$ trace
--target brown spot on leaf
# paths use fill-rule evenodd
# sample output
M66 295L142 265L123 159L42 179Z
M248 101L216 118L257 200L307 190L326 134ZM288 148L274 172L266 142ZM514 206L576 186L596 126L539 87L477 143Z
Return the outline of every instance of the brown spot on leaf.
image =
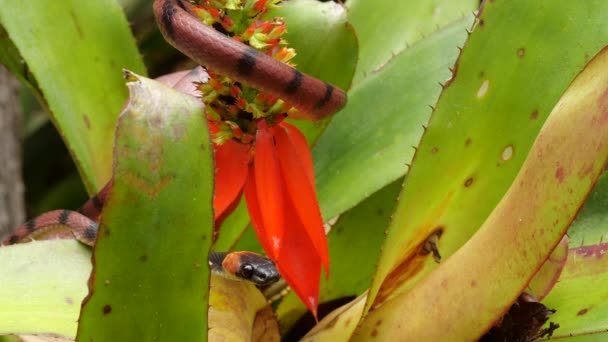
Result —
M472 280L470 284L471 287L474 288L478 285L477 284L475 280Z
M65 297L65 299L64 299L67 304L72 305L74 302L72 298L70 297Z
M111 313L112 309L113 308L109 305L104 305L103 310L103 314L106 315L110 313Z
M124 181L141 191L144 192L151 197L156 197L161 190L163 189L172 181L173 177L171 176L161 176L161 179L157 182L156 182L142 178L137 175L133 173L127 173L123 175L123 181Z
M375 325L378 326L380 326L382 324L382 320L378 320Z
M588 309L586 308L581 310L577 313L578 316L582 316L586 314L588 311Z
M517 50L517 56L521 58L523 58L525 55L525 49L522 47Z
M77 18L78 18L76 14L71 10L70 11L70 16L74 25L74 27L80 39L85 39L84 31L83 31L81 26Z
M146 255L142 255L139 257L139 261L144 262L146 262L148 260L148 256Z
M473 183L474 179L471 177L467 179L464 184L465 187L470 187Z
M344 326L347 327L349 326L351 322L351 318L349 318L344 322Z
M83 118L86 128L90 130L91 128L91 124L89 119L87 115L85 115L87 114L83 115Z
M162 116L160 115L150 115L149 120L150 125L156 127L162 127L164 123L164 120Z
M374 337L376 337L378 333L379 332L375 329L371 332L371 336Z
M485 73L484 71L480 71L478 75L479 78L484 78L485 74Z
M443 279L440 284L442 288L447 289L448 285L448 279Z
M538 110L534 110L531 114L530 116L530 120L537 120L539 115L539 114Z
M398 294L398 290L407 280L412 278L422 270L429 254L424 252L424 247L429 237L435 230L437 226L436 218L441 217L452 201L454 193L449 191L445 197L427 216L431 221L422 223L422 226L418 227L419 235L414 236L407 244L401 247L402 253L396 260L397 261L383 280L375 299L371 309L373 309L382 304L393 296Z
M417 273L421 271L425 260L426 260L426 256L416 252L417 251L412 251L390 272L384 280L374 301L374 306L384 303L388 299L390 298L394 291L396 289L408 279L414 277Z
M485 21L482 19L480 19L479 22L479 26L482 27L485 25Z
M472 141L471 138L467 138L465 141L465 147L471 146L470 145Z
M433 147L431 150L432 155L433 154L436 154L438 152L438 148L437 147Z
M566 173L564 167L558 164L558 165L555 172L555 178L559 181L557 182L562 183L565 177Z
M580 179L584 178L587 176L591 176L593 172L595 167L595 163L593 162L590 163L581 169L579 171L577 174Z

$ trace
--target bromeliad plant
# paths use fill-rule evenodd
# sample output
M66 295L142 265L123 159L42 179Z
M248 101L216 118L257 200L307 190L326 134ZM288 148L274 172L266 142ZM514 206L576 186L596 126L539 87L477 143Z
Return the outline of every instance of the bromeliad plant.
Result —
M263 248L275 259L295 290L281 299L274 311L286 340L296 339L293 327L306 330L305 340L475 340L494 327L486 339L530 340L544 335L598 337L606 330L605 273L605 176L574 223L570 225L600 175L607 158L606 103L608 26L603 15L608 9L605 1L485 2L475 16L462 16L477 9L477 1L430 1L410 2L347 0L345 7L308 0L291 0L266 14L284 18L264 24L234 15L233 8L217 13L206 2L199 9L201 19L226 32L239 32L240 39L291 62L292 53L281 48L281 36L299 49L293 61L302 70L349 90L349 105L332 119L319 122L291 121L294 112L279 100L241 86L212 71L210 81L200 85L207 114L196 100L129 72L131 99L119 122L115 143L113 127L125 97L117 66L145 73L120 9L112 2L65 1L60 4L18 4L0 9L0 20L10 39L2 39L2 62L42 99L70 149L89 191L94 194L111 176L110 157L114 145L114 183L102 219L90 291L83 285L90 272L89 252L68 241L51 241L0 249L0 332L54 333L74 337L81 298L90 293L81 313L78 335L81 340L151 340L155 338L192 341L225 338L269 340L274 337L260 333L275 320L257 289L212 278L209 296L205 296L208 274L202 265L219 221L218 248L256 249L256 240L245 228L250 218ZM315 194L323 218L332 223L327 239L331 277L320 280L319 304L346 303L327 316L319 309L320 323L309 332L300 318L317 303L298 299L313 293L324 258ZM541 300L557 312L548 318L524 312ZM49 308L64 315L55 321L39 319ZM284 235L283 246L275 247L273 237L293 232L302 236ZM317 278L298 279L297 268ZM569 227L570 250L561 238ZM262 11L257 0L245 11ZM96 81L83 82L83 78L95 71ZM295 254L305 250L313 253L310 259ZM56 18L74 18L62 27ZM107 13L107 22L99 24L99 13ZM310 157L305 139L314 144ZM239 206L241 191L248 203ZM235 8L238 2L217 2ZM215 167L211 163L211 150L215 149ZM299 243L311 236L308 246Z

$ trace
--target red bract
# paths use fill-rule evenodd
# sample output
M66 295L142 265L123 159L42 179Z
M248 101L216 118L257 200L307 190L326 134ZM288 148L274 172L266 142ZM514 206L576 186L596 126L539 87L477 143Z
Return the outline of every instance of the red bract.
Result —
M320 273L322 265L327 272L329 268L329 257L322 219L316 196L312 158L305 138L297 128L285 122L269 127L264 119L257 121L257 130L254 146L254 155L252 159L250 146L231 140L217 147L215 155L216 167L216 183L214 206L216 220L221 220L237 202L243 189L253 227L262 246L270 258L274 260L282 276L315 316L318 303Z

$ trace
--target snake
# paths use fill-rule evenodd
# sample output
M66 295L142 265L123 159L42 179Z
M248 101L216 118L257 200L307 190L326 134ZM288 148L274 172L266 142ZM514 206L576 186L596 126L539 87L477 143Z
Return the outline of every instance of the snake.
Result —
M285 101L314 119L321 119L340 110L346 103L347 97L344 91L328 83L306 74L255 49L241 42L235 40L202 23L199 19L192 14L193 4L184 0L154 0L153 11L159 28L165 39L178 50L197 63L249 86L269 93Z
M193 4L184 0L154 0L153 11L158 26L165 39L178 50L197 63L251 87L267 92L285 101L315 120L324 118L338 111L345 105L347 97L344 91L328 83L306 74L259 51L241 42L235 40L202 23L193 13ZM94 246L98 234L99 220L107 195L112 185L111 179L101 190L76 211L62 209L50 211L28 221L19 227L3 241L1 245L11 245L40 239L73 238L89 246ZM233 252L210 252L208 261L211 271L225 277L248 281L258 285L269 285L281 278L272 260L254 252L242 251Z
M93 247L97 238L99 223L77 211L59 209L44 213L28 221L19 227L8 237L3 241L1 245L12 245L37 240L74 238L84 244ZM247 251L217 252L211 251L209 255L209 263L210 269L213 273L227 278L251 282L256 285L263 286L269 285L279 280L280 276L273 261L259 254Z

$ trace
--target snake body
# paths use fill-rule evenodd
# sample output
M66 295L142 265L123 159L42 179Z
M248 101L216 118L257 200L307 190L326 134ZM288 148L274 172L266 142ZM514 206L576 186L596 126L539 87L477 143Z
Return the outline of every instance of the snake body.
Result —
M290 66L279 61L225 35L204 24L191 13L192 4L183 0L155 0L153 8L157 23L166 40L176 48L196 62L238 81L271 94L286 101L301 111L311 115L314 119L319 119L338 111L346 102L346 94L341 90L330 84L305 74Z
M99 226L97 222L77 211L65 210L53 210L28 221L15 230L8 238L3 241L1 245L10 245L37 240L65 238L75 238L86 245L93 246L96 240ZM273 261L256 253L243 251L235 252L209 252L209 264L212 271L217 274L225 277L248 281L258 285L266 285L276 282L280 277ZM94 197L86 203L92 206Z

